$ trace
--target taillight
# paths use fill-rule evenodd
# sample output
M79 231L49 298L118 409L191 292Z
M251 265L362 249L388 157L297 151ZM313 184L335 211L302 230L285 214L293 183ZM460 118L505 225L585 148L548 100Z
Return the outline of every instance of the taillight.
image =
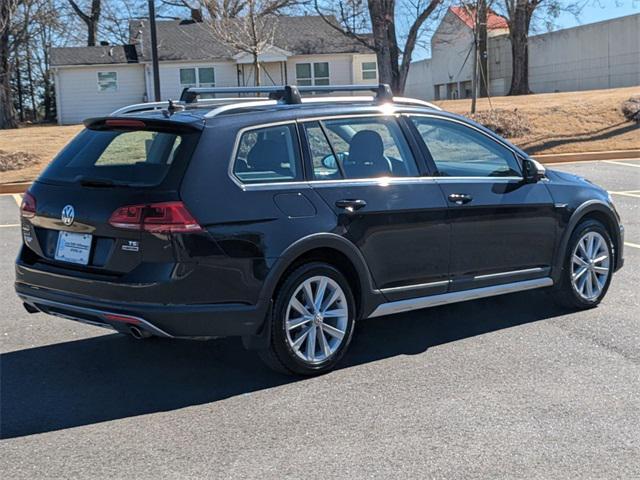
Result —
M197 223L181 201L149 204L125 206L117 209L111 216L108 223L113 227L134 230L142 230L155 233L178 233L197 232L202 230L201 226Z
M30 192L26 192L23 197L20 208L20 213L22 217L27 218L31 218L35 216L36 212L36 200L34 196Z

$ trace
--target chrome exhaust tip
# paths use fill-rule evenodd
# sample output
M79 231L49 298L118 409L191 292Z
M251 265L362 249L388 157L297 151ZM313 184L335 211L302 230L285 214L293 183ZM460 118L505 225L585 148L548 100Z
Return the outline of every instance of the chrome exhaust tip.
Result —
M132 337L138 340L140 340L148 338L152 336L152 334L144 330L142 330L136 326L131 326L129 329L130 333Z

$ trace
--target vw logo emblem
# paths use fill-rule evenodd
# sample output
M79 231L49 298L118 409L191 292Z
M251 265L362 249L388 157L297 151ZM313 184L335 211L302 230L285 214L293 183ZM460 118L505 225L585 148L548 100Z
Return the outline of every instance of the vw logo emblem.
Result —
M67 226L69 226L73 224L75 218L75 214L74 207L71 205L66 205L62 210L61 219L63 224Z

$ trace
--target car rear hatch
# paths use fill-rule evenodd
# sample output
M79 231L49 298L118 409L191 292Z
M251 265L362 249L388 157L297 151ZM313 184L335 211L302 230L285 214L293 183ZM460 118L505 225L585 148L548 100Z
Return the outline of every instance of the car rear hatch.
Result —
M180 182L200 134L200 125L159 119L103 118L85 121L87 127L58 155L25 195L21 210L24 245L20 260L29 265L38 264L53 271L61 271L67 274L106 276L115 279L133 271L144 262L160 265L175 261L171 233L197 231L200 227L181 203L178 194Z

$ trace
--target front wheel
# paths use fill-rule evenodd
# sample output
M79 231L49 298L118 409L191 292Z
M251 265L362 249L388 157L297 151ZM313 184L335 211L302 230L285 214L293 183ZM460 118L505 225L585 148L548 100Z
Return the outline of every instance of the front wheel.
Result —
M602 224L594 220L587 220L578 225L571 237L567 248L565 262L561 279L554 291L556 299L562 304L571 308L585 309L597 306L606 294L610 284L614 266L612 241L607 231Z
M288 276L276 295L273 312L270 321L271 336L269 347L259 352L260 356L271 368L284 373L306 375L315 375L327 372L334 368L346 351L351 340L356 313L355 304L349 283L341 273L331 265L313 262L299 267Z

